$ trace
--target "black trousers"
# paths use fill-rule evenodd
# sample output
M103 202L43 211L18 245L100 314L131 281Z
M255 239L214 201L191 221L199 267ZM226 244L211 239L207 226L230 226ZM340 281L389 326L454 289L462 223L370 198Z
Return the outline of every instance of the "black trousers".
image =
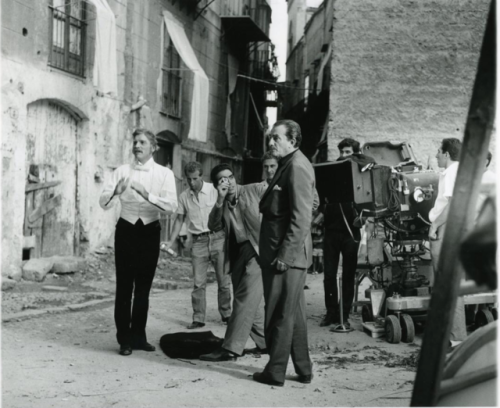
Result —
M343 320L347 320L354 298L355 280L359 242L355 242L349 233L345 233L326 230L324 240L324 281L325 303L327 314L334 316L340 316L340 308L338 296L337 281L336 281L340 255L341 253L343 258L342 271L342 276Z
M160 235L161 229L160 222L156 221L146 225L140 220L134 225L120 218L116 226L115 239L116 290L114 318L117 330L117 340L119 344L141 343L147 341L145 329L147 320L149 305L149 295L156 269L159 256Z

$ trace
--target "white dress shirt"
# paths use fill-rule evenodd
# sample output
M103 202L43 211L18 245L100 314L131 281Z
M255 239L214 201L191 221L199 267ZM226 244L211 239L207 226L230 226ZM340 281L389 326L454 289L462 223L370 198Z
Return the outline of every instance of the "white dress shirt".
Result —
M211 211L217 200L218 192L216 188L210 183L203 182L202 187L198 194L198 199L194 192L189 188L183 191L179 197L179 206L177 210L177 214L184 215L189 219L188 228L189 232L196 235L209 231L208 226L208 219Z
M239 202L238 198L236 198L236 202L234 206L227 200L227 205L229 210L229 214L230 222L234 232L237 243L242 243L250 239L248 236L240 209Z
M134 224L140 219L146 225L159 219L159 212L170 214L174 213L177 209L178 205L175 180L173 172L169 169L158 164L152 158L144 164L137 162L120 166L112 174L111 179L105 186L100 198L99 202L102 208L106 210L114 206L119 200L121 203L121 208L120 217L133 224ZM118 183L122 178L129 178L129 184L123 193L118 196L113 196L116 187ZM147 201L138 193L129 186L134 181L143 185L148 193L149 193Z
M439 176L439 180L437 196L434 206L430 211L429 216L429 221L434 222L443 211L446 206L449 202L452 196L457 173L458 172L459 162L453 162L450 166L443 171Z

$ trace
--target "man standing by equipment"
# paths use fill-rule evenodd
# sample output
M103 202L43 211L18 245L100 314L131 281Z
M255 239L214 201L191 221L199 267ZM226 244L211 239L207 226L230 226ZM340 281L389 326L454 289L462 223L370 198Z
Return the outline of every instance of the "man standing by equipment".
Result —
M461 141L455 138L444 138L436 155L438 166L445 170L440 174L436 201L429 214L429 219L432 224L429 230L430 247L434 274L431 278L431 287L434 283L434 275L439 273L438 268L439 260L450 203L452 196L456 177L459 165L459 160L461 148ZM462 297L458 297L450 337L451 345L455 346L465 339L467 335L466 329L464 305Z
M321 327L327 326L340 322L340 311L337 286L337 277L340 257L342 253L342 306L344 327L350 328L348 319L354 296L358 251L361 237L360 228L354 226L354 220L356 216L356 211L352 202L326 204L325 209L325 232L323 253L324 257L324 286L326 314L320 323ZM337 145L341 155L338 160L343 160L355 154L360 156L360 143L353 139L345 138Z
M178 208L174 175L171 170L155 163L152 157L157 147L156 136L147 129L136 129L133 134L133 145L134 163L121 166L115 170L100 197L99 203L103 209L108 210L120 200L121 206L120 217L116 225L115 239L116 286L115 309L114 314L117 331L117 340L120 345L119 354L126 356L131 355L133 349L148 351L154 351L155 347L147 342L146 327L149 305L149 294L156 270L159 255L161 226L159 222L159 212L170 214Z
M208 219L210 212L217 201L218 193L212 184L204 182L202 178L203 172L201 164L197 162L189 162L184 169L189 188L182 192L179 198L179 205L176 215L171 238L162 248L165 252L171 247L177 238L186 217L189 219L188 230L193 236L193 243L191 252L194 280L194 287L192 293L193 320L187 329L197 329L205 326L207 269L211 261L215 269L218 288L218 309L224 323L228 323L231 312L230 276L224 270L224 255L223 248L225 240L223 231L212 232L208 227Z
M299 383L310 383L312 379L312 364L309 356L304 292L303 290L308 268L312 261L312 245L310 231L315 183L314 171L309 161L299 150L302 138L299 124L290 120L282 120L275 123L271 131L269 144L271 151L280 157L279 167L260 202L260 210L263 215L260 233L259 248L263 279L265 303L265 336L270 358L263 372L253 374L253 379L258 382L271 385L283 386L288 361L291 354Z
M256 183L242 186L237 184L230 166L223 163L214 167L211 173L211 178L218 191L218 199L209 216L209 228L214 231L224 230L226 239L225 250L225 261L226 271L230 270L233 287L233 311L230 318L222 347L210 354L200 356L200 360L211 361L224 361L235 360L244 353L244 347L249 336L253 339L257 347L254 351L261 354L266 353L266 346L264 334L264 316L262 304L263 292L262 272L258 262L259 248L259 239L261 219L259 211L259 202L267 187L264 183Z

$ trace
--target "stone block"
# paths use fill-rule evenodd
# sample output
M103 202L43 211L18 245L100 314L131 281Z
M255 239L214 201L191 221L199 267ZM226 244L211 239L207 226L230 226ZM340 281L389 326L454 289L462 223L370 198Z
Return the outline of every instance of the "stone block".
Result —
M42 291L55 292L64 292L68 291L68 287L56 286L47 285L42 287Z
M15 280L4 277L2 277L2 291L5 291L10 290L15 286L17 282Z
M53 261L53 267L51 270L52 273L56 273L60 274L67 273L71 273L79 271L85 269L87 265L85 259L80 257L70 256L55 256L51 258Z
M35 248L36 244L36 236L34 235L30 236L23 236L23 249L26 249Z
M178 285L177 283L172 281L158 280L153 283L153 287L157 289L166 290L174 290L178 289Z
M111 302L113 301L112 297L107 299L98 299L89 301L82 303L72 305L68 305L68 309L72 311L76 311L81 310L86 308L103 304L104 303Z
M13 267L8 275L9 278L14 280L15 281L19 282L23 277L23 271L22 267Z
M22 276L25 280L34 281L43 281L48 272L53 268L54 264L54 260L50 258L36 258L34 259L30 259L23 267L22 272Z

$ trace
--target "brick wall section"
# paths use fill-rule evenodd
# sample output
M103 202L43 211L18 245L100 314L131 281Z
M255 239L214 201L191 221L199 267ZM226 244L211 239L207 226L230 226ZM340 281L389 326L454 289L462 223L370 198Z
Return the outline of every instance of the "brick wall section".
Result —
M415 152L420 160L435 167L435 154L441 139L448 137L462 138L485 26L490 0L336 0L334 4L333 45L330 96L330 118L328 140L328 160L335 160L338 156L337 145L342 138L352 137L362 142L387 140L411 142Z

